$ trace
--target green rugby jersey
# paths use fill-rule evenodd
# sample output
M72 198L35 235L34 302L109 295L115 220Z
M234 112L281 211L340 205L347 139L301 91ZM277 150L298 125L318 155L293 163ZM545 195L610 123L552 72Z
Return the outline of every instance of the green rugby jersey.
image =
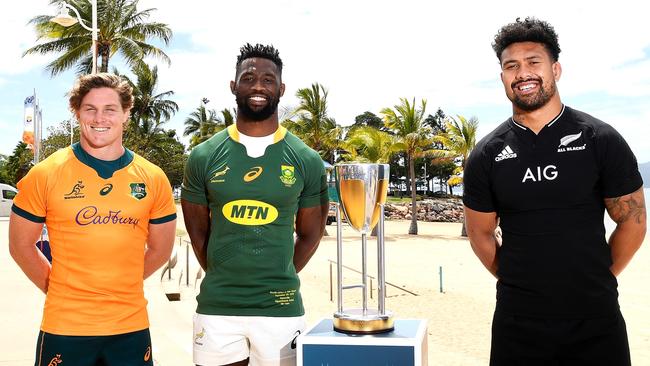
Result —
M208 247L208 267L198 297L197 313L213 315L280 316L297 316L305 314L299 290L300 282L293 265L294 245L294 225L297 209L327 204L328 200L325 170L320 156L282 126L276 131L273 144L268 146L263 156L254 159L247 155L245 146L239 143L239 134L234 124L193 149L186 165L181 197L188 202L209 206L211 216L211 230Z

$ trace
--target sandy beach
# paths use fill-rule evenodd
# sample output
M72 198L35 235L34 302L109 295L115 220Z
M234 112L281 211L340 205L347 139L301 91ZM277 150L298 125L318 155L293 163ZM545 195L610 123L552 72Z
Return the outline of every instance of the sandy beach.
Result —
M460 236L460 224L436 223L419 223L419 236L407 236L409 221L386 221L386 280L397 287L388 286L386 308L394 313L396 318L426 319L428 323L428 354L429 365L461 366L488 365L491 320L495 302L495 280L482 266L471 250L468 241ZM199 281L195 279L198 268L191 252L189 264L185 259L187 237L179 237L176 246L178 263L172 271L172 280L166 274L161 282L160 271L145 281L145 292L148 299L156 365L191 365L192 318ZM40 320L43 298L10 258L7 248L7 221L0 220L0 238L3 248L0 252L0 289L4 301L0 302L0 325L4 331L0 335L0 365L20 366L33 364L33 353ZM650 250L647 239L630 265L619 278L620 304L627 323L633 365L639 366L650 365L650 293L647 289L650 282ZM336 309L336 297L330 302L330 261L336 261L335 225L327 227L330 235L323 239L318 250L308 265L300 274L307 321L310 326L323 318L330 318ZM344 265L360 270L360 238L347 226L344 230ZM376 241L372 238L368 241L369 275L376 276ZM358 290L346 290L344 308L360 307L361 297ZM360 275L350 270L344 270L344 283L360 283ZM181 301L169 302L164 292L177 292L181 294ZM369 307L376 307L376 289ZM336 267L332 267L335 293ZM443 276L441 293L439 272L441 267ZM188 263L190 276L180 275L187 272ZM184 227L180 219L179 228Z

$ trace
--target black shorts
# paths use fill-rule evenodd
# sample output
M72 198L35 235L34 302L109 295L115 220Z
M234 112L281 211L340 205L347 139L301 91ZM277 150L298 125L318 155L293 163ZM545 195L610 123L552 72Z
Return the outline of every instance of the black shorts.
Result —
M497 311L494 315L492 327L492 344L490 362L490 366L625 366L629 366L631 362L625 322L619 310L610 317L605 317L586 319L550 319L525 317L513 315Z
M72 336L56 335L40 331L36 351L35 366L63 365L86 366L115 366L119 365L140 366L153 366L150 334L148 328L140 331L116 335L104 336Z

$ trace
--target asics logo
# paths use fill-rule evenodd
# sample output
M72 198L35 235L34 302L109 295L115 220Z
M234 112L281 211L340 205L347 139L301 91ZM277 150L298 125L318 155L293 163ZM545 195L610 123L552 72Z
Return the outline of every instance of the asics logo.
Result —
M243 178L244 182L250 182L254 180L262 174L263 170L264 169L260 166L255 166L257 167L252 167L250 171L245 174Z
M151 346L148 346L145 352L143 359L146 363L147 362L150 360L151 356Z
M291 343L291 349L295 349L296 348L296 344L298 336L302 333L300 332L302 331L298 330L294 333L295 335Z
M113 187L113 185L109 183L107 183L99 192L101 196L104 196L108 194L112 191Z
M498 162L507 159L517 158L517 154L508 146L510 145L506 145L504 149L495 157L495 161Z

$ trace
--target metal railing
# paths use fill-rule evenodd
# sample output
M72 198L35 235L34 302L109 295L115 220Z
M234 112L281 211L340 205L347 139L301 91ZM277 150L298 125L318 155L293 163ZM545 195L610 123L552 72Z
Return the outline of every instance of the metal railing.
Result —
M336 261L328 259L329 265L329 281L330 297L330 301L333 302L333 266L337 265ZM393 284L387 281L386 280L385 284L394 288L407 293L414 296L420 296L416 293L402 287L398 285ZM376 278L370 275L367 275L370 281L370 298L373 299L373 280L376 280ZM342 268L352 271L359 274L362 274L362 272L348 266L341 265Z

